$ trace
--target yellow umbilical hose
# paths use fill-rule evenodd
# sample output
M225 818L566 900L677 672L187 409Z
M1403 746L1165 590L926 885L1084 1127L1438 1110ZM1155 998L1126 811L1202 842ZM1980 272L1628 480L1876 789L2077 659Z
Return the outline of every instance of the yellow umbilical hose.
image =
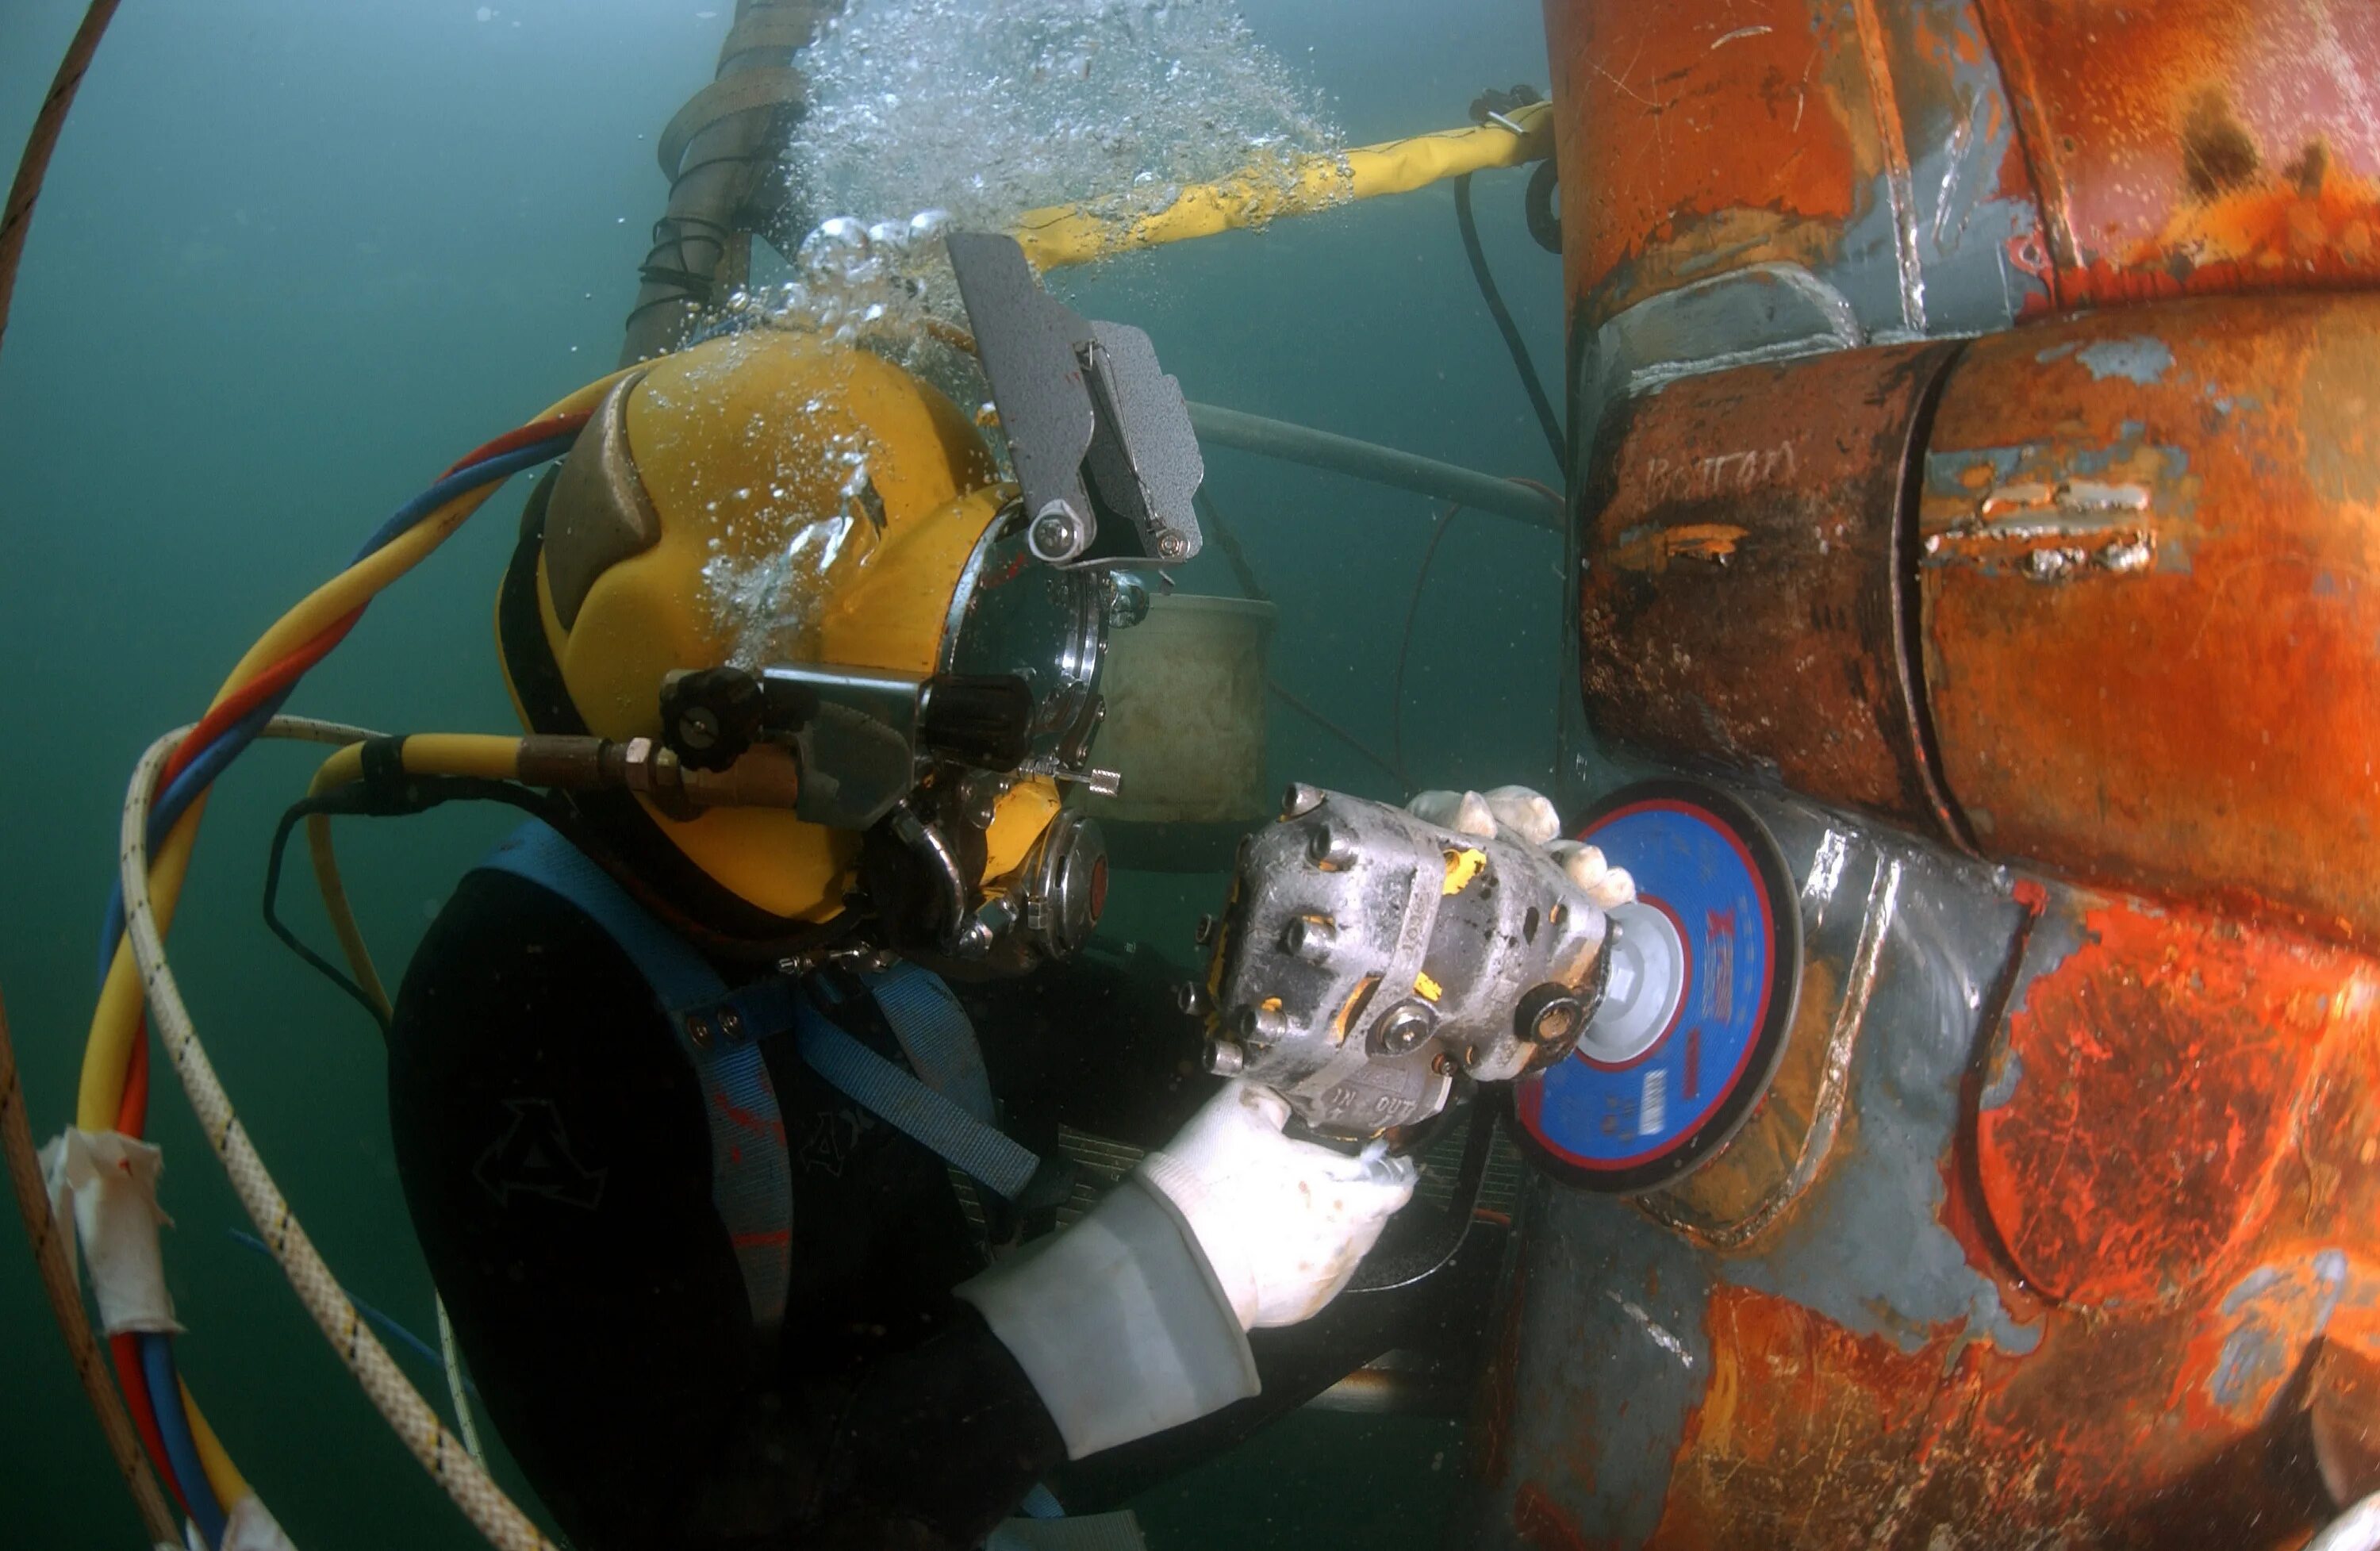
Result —
M425 559L499 488L492 484L467 493L443 505L414 527L319 588L281 617L248 652L226 678L211 706L382 591ZM128 951L119 943L95 1009L79 1090L77 1124L98 1132L112 1126L124 1084L140 1012L139 987ZM157 852L152 883L162 930L168 928L188 869L205 801L203 796L190 806ZM579 389L534 418L542 419L591 408L622 373L614 373Z
M200 1412L185 1382L179 1387L192 1444L210 1488L226 1514L252 1491L209 1424Z
M1523 164L1548 155L1550 139L1550 104L1539 103L1512 109L1504 121L1437 132L1342 151L1301 157L1284 164L1258 164L1218 182L1184 187L1166 209L1145 214L1115 217L1076 204L1026 212L1011 233L1038 270L1082 264L1121 253L1262 224L1280 216L1312 212L1366 199L1406 192L1465 174Z
M394 1006L357 922L337 866L328 814L311 814L307 820L310 856L322 903L356 982L385 1024L394 1018ZM431 734L406 738L400 745L400 764L407 773L473 776L507 781L518 776L521 739L498 735ZM458 1432L468 1454L484 1471L488 1463L471 1412L450 1318L441 1295L434 1299L444 1373ZM320 767L308 790L310 797L362 778L362 744L342 747Z
M423 561L501 487L499 481L455 497L404 533L321 586L287 612L243 655L211 703L211 709L264 670L336 624ZM144 986L129 931L112 959L93 1016L78 1093L77 1126L94 1133L113 1129L140 1023ZM205 803L203 794L188 807L152 860L142 837L140 891L145 926L163 942L187 875ZM203 1470L226 1512L249 1488L186 1389L185 1410ZM545 419L592 408L624 372L614 372L575 391L532 418ZM501 1545L545 1545L529 1525L529 1540L512 1533ZM505 1502L519 1527L528 1522ZM221 1153L224 1138L211 1135ZM140 804L145 824L146 793Z

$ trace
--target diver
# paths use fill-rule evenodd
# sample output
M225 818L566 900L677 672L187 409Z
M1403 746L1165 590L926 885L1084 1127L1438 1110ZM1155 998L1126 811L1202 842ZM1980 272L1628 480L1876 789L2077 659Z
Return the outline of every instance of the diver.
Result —
M978 1545L1060 1463L1178 1425L1259 1390L1246 1331L1308 1320L1338 1293L1416 1183L1414 1163L1284 1135L1289 1106L1269 1088L1199 1073L1201 1027L1162 977L1075 955L1104 902L1108 866L1095 830L1061 803L1058 778L1087 779L1100 641L1124 599L1111 576L1044 564L977 430L936 389L869 352L766 327L704 343L622 379L528 508L496 612L508 687L533 734L601 736L650 759L656 692L678 769L800 769L798 803L672 810L663 792L580 791L459 881L405 975L388 1041L391 1122L408 1210L487 1410L545 1502L579 1545ZM1055 1148L1060 1126L1166 1140L1072 1225L1048 1232L1074 1181ZM1552 840L1550 805L1516 790L1447 806L1445 820ZM832 451L874 449L856 479Z

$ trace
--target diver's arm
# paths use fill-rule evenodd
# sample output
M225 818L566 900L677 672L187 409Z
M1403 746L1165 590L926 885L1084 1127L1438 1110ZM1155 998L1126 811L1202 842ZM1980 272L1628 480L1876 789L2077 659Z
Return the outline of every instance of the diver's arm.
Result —
M1289 1108L1276 1094L1249 1083L1227 1083L1170 1144L1152 1154L1076 1225L1026 1248L957 1289L1014 1356L1050 1413L1072 1459L1148 1436L1257 1393L1260 1386L1245 1332L1308 1319L1343 1289L1390 1217L1411 1198L1417 1172L1410 1158L1354 1157L1283 1135Z
M820 1472L820 1496L798 1543L807 1545L974 1547L981 1542L1067 1456L1063 1439L1026 1374L972 1310L961 1308L947 1326L917 1348L875 1363L845 1399Z

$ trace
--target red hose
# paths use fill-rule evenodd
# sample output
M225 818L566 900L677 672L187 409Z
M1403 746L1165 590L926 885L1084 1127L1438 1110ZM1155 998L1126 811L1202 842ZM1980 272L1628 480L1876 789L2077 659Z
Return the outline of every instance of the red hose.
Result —
M140 1138L144 1134L151 1086L151 1063L148 1029L144 1013L135 1029L133 1045L115 1129L126 1136Z
M170 782L225 729L290 686L346 637L362 614L361 605L242 685L207 712L174 752L160 777L160 788ZM583 428L592 412L576 412L528 423L480 446L450 467L441 479L472 464Z
M591 411L577 411L528 423L483 444L448 467L440 478L450 476L469 465L516 450L526 445L582 429L591 418Z
M171 755L158 781L160 788L170 782L228 728L286 690L340 644L362 616L361 604L229 694L205 714ZM145 1015L137 1031L115 1129L125 1135L140 1137L145 1130L152 1071ZM576 412L528 423L473 450L444 471L448 475L469 465L583 428L592 412ZM154 1417L147 1412L145 1385L129 1386L153 1453L157 1449ZM121 1366L127 1359L119 1355L119 1373L140 1374L137 1353L131 1354L129 1371Z
M203 716L169 758L159 782L161 789L176 776L224 731L291 685L342 641L361 616L360 605L233 692Z
M128 1332L109 1337L108 1345L116 1377L137 1432L165 1488L188 1515L188 1507L167 1458L140 1366L136 1337Z

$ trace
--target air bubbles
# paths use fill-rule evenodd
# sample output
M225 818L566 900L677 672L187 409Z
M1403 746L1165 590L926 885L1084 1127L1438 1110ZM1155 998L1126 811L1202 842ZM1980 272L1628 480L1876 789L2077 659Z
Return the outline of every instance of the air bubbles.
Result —
M820 222L813 236L821 244L864 253L868 246L870 234L861 222L850 216L835 216Z
M1172 0L1156 5L1109 0L868 0L841 15L803 55L812 102L793 142L796 196L811 209L891 212L933 206L934 227L911 238L930 237L953 218L971 229L1007 230L1026 210L1087 201L1104 213L1132 214L1154 208L1142 196L1239 171L1253 147L1284 160L1339 143L1314 91L1257 42L1232 0Z

